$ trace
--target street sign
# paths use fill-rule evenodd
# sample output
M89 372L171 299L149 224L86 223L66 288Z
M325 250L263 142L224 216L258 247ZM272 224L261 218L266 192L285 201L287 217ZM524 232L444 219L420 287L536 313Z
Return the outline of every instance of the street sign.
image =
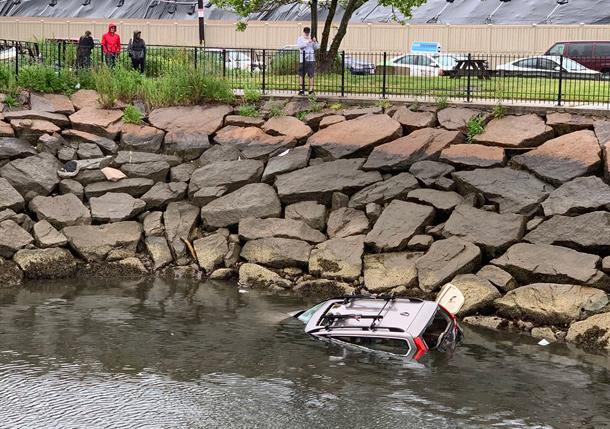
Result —
M411 48L411 53L424 53L429 54L436 53L440 52L440 44L436 42L413 42Z

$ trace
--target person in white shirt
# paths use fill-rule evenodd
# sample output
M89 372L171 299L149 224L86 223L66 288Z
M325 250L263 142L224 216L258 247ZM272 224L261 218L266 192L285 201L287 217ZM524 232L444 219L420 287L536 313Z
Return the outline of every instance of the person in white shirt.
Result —
M319 49L319 44L315 37L311 37L311 29L308 27L304 27L302 35L297 40L297 45L299 49L299 67L298 71L301 81L301 88L298 95L305 95L305 76L309 76L309 94L314 94L315 57L315 51Z

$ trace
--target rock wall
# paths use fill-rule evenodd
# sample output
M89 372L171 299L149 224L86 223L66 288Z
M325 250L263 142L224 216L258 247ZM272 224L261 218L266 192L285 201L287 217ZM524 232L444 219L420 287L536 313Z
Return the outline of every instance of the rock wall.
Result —
M240 117L226 105L162 108L149 113L143 125L123 124L121 110L99 110L96 93L81 91L71 97L32 94L29 106L0 113L0 286L14 287L27 278L59 278L81 273L112 276L144 275L205 276L220 280L236 276L242 286L318 296L358 293L384 293L433 298L444 283L452 281L467 297L461 313L467 323L496 328L514 327L551 340L567 339L587 347L609 350L610 232L610 171L606 148L610 147L610 122L566 113L530 114L495 118L488 112L456 107L415 111L405 106L331 109L308 112L310 102L299 99L282 105L284 116L269 117L274 100L261 107L265 118ZM100 159L124 178L111 182L102 168L83 169L71 178L57 172L70 160ZM467 138L467 124L475 115L485 119L484 132Z

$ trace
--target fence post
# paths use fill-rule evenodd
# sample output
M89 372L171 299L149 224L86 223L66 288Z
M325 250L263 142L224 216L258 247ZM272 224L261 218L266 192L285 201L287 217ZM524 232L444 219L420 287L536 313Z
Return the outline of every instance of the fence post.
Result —
M15 60L15 73L16 77L18 76L19 72L19 58L20 50L15 47L16 51Z
M387 65L387 53L385 50L383 53L383 66L382 87L382 98L386 98L386 85Z
M196 46L194 49L194 67L196 71L198 68L198 49Z
M222 59L223 59L222 63L223 78L226 77L226 51L224 48L222 51Z
M61 44L59 41L57 44L57 49L58 61L57 63L58 69L61 69L62 65L61 58Z
M305 65L306 57L305 50L301 50L302 54L301 61L299 65L301 69L301 78L300 76L301 82L301 92L305 94L305 86L306 88L305 81L305 74L306 70Z
M266 86L265 77L266 79L266 49L263 49L262 52L262 93L265 94Z
M467 69L467 102L471 102L471 81L472 61L472 57L471 53L468 54Z
M560 62L558 90L557 105L561 107L562 101L562 95L563 87L562 89L563 83L563 55L560 55Z
M345 50L341 51L341 97L345 96Z

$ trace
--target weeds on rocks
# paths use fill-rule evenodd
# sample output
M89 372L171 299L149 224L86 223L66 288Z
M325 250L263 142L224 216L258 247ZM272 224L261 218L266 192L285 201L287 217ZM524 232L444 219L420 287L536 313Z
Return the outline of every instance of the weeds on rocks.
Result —
M447 97L443 97L438 97L436 100L436 105L438 109L439 111L448 107L448 101Z
M334 103L329 106L330 108L331 109L335 111L339 111L343 109L343 104L339 102L335 102L337 103Z
M46 93L60 93L62 94L74 92L77 82L76 74L68 70L57 71L54 67L41 65L32 65L30 66L25 66L20 69L17 81L18 86L35 92Z
M500 119L506 116L507 110L506 106L502 105L503 104L499 103L493 107L492 116L496 119Z
M255 105L249 104L245 104L240 106L239 106L237 110L239 115L241 116L252 117L257 117L261 116Z
M284 106L279 102L273 102L275 103L270 103L269 113L269 117L278 117L283 115L283 110Z
M15 107L18 105L18 101L16 96L12 94L7 94L2 102L2 104L10 108Z
M375 106L381 108L384 112L389 109L392 105L392 104L389 100L385 99L380 99L375 102Z
M243 93L243 99L245 103L250 104L256 104L260 102L262 98L262 94L260 90L258 88L252 87L245 87Z
M123 122L127 124L133 124L138 125L142 124L143 120L143 116L141 112L137 108L132 105L128 105L124 108L123 115Z
M471 144L475 136L480 134L484 132L485 124L485 118L479 115L476 115L470 119L466 125L467 131L467 142Z

